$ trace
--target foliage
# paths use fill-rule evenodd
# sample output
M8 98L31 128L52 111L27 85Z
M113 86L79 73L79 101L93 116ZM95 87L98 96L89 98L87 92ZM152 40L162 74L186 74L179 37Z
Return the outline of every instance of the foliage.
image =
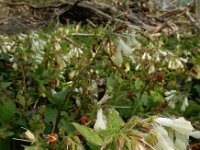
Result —
M166 36L150 41L134 29L128 29L124 31L115 32L118 27L101 27L93 28L88 25L83 26L77 25L69 25L66 27L58 27L52 30L51 26L46 30L31 31L29 34L20 34L11 36L1 35L0 60L0 77L1 81L0 88L0 129L0 138L10 140L13 138L27 139L31 144L24 149L84 149L98 149L101 147L109 149L114 149L118 148L131 149L139 143L146 147L148 142L151 146L155 146L155 141L149 141L148 139L155 139L154 130L156 130L154 119L156 115L160 114L174 116L184 115L194 121L199 119L199 102L200 88L198 83L200 78L200 56L198 48L200 38L196 35L188 44L186 40L192 37L174 35L170 37ZM101 107L106 119L106 130L96 130L92 129L96 119L96 114ZM97 83L101 79L107 80L103 90L103 98L99 94L102 90ZM143 131L146 133L143 140ZM19 144L25 145L23 141ZM20 128L25 127L26 131Z

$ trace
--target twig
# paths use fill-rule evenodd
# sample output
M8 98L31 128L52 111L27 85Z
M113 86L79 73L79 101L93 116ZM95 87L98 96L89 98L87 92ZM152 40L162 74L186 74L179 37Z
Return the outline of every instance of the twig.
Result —
M186 9L186 7L182 7L175 9L171 10L166 13L161 15L161 16L156 17L155 19L159 21L164 21L165 19L170 17L181 13L185 11Z
M196 22L194 18L193 18L189 12L190 11L186 11L185 14L185 15L195 27L199 30L200 30L200 24Z

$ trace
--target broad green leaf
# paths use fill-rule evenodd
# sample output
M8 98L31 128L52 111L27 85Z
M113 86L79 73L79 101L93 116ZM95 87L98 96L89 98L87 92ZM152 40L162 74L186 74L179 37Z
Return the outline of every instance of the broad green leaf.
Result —
M25 97L21 95L18 95L18 101L17 101L20 105L24 107L26 103Z
M14 133L10 131L9 132L6 128L2 128L1 130L0 128L0 137L4 139L10 136L14 135Z
M60 123L61 126L64 130L66 132L69 134L75 132L76 130L73 125L66 120L67 119L62 119Z
M120 129L120 127L124 125L124 122L121 117L120 117L118 112L113 108L110 112L108 116L108 120L107 127L109 133L114 134L118 134Z
M150 96L146 94L142 94L141 100L144 106L147 106L149 101Z
M134 84L135 88L135 90L141 90L144 86L144 82L141 80L136 80Z
M59 105L63 102L66 96L67 92L66 88L65 90L61 91L58 92L53 95L47 94L47 96L49 100L50 101L54 104Z
M154 103L155 102L161 102L165 99L160 95L160 93L154 91L150 91L150 95Z
M8 121L12 120L15 115L16 112L17 114L17 110L14 102L10 100L6 101L3 103L4 104L0 106L0 122L3 123L10 122Z
M91 144L99 145L99 146L103 144L103 140L102 139L97 132L92 129L87 127L83 125L80 125L76 123L72 123L79 132L85 137L88 142L93 143Z
M11 82L1 82L0 86L5 89L8 87L13 83Z
M44 115L44 119L45 123L47 123L54 122L56 119L56 110L49 107L46 107Z

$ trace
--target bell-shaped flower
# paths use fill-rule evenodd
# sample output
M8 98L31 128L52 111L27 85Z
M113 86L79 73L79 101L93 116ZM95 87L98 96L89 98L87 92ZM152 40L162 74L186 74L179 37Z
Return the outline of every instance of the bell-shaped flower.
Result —
M193 129L193 126L190 124L192 123L186 120L182 117L177 119L173 119L158 117L160 118L156 118L155 121L156 122L163 126L169 127L176 131L185 135L190 135Z
M118 66L120 66L123 62L123 58L121 54L121 51L117 51L111 58L114 63Z
M150 74L154 73L156 69L155 68L154 64L151 64L149 68L148 74Z
M174 137L174 141L175 139L174 144L177 149L183 150L186 150L187 148L189 136L187 135L182 134L178 132L175 132Z
M33 142L34 140L35 142L36 138L34 134L29 130L28 130L24 133L27 139Z
M160 117L159 117L155 119L155 122L163 126L170 127L174 124L173 123L172 119Z
M132 49L121 39L119 39L119 43L117 49L121 49L122 52L124 56L129 57L130 57L131 54L132 56L133 49Z
M166 96L165 99L166 101L170 101L171 100L175 97L176 91L177 90L169 90L171 91L167 91L163 94Z
M189 105L188 102L188 97L185 97L184 99L181 107L181 111L185 111L186 107Z
M141 44L136 38L135 33L134 33L130 34L130 35L127 40L127 45L131 46L132 48L132 46L138 48L142 47L141 46Z
M18 66L17 63L13 63L12 67L14 70L18 70Z
M169 69L177 69L178 66L177 66L175 61L174 60L170 60L168 66Z
M176 106L174 102L172 101L170 101L168 105L170 108L175 109Z
M135 69L137 72L139 70L141 65L139 64L138 64Z
M158 52L156 55L156 62L160 62L160 56Z
M20 41L24 41L27 37L27 35L25 34L19 33L21 34L17 35L18 40Z
M106 129L106 127L107 122L106 118L103 114L103 113L102 109L99 109L97 113L97 117L96 121L94 125L94 129L100 130L98 129L104 130Z
M155 126L154 129L157 140L157 142L155 146L153 147L157 150L174 150L173 146L173 142L171 140L168 135L168 132L161 126Z
M176 90L169 90L171 91L167 91L163 94L166 96L168 96L172 94L176 93Z
M145 60L146 58L147 53L145 52L142 56L142 60Z
M192 131L190 135L191 136L196 139L200 139L200 131L199 131L195 130L197 131Z
M159 53L163 56L167 56L167 52L165 51L160 50Z
M176 60L177 68L184 68L184 66L180 60L181 59L176 59L175 62Z
M172 94L166 97L165 98L166 101L169 101L174 98L175 94Z
M147 60L151 60L152 57L151 57L149 53L147 53L146 58L147 56Z
M176 118L173 122L173 125L170 127L180 133L187 135L190 135L193 130L193 126L190 124L192 123L186 120L182 117L177 119Z

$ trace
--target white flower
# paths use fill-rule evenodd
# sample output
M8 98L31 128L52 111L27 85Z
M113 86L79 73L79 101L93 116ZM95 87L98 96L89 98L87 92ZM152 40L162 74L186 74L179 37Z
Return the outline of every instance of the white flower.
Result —
M46 46L46 41L40 39L38 40L33 39L32 42L31 50L35 52L44 50L45 44Z
M135 37L135 33L133 33L128 37L127 44L127 45L137 47L135 48L140 48L141 47L141 43L137 41Z
M58 52L61 48L60 44L58 42L54 44L56 52L57 50Z
M34 51L38 51L39 47L39 42L33 39L32 42L31 50Z
M19 41L24 41L27 37L27 35L25 34L20 33L17 37Z
M174 150L173 146L173 142L171 140L168 135L168 132L161 126L156 126L154 127L156 138L157 138L157 142L155 146L153 147L157 150Z
M158 117L160 118L156 118L155 121L157 123L163 126L165 126L169 127L173 125L173 121L171 119L167 118L166 118Z
M189 135L185 135L178 132L175 132L173 140L174 138L175 142L174 140L174 145L175 145L177 149L184 150L188 149L187 148L188 143Z
M15 71L16 69L17 71L18 67L16 63L13 63L12 67Z
M193 126L190 124L192 123L186 120L182 117L177 119L173 119L163 118L159 117L161 118L156 118L155 121L156 122L163 126L169 127L176 131L185 135L190 135L190 134L192 131L193 130Z
M193 126L190 124L192 123L186 120L182 117L177 119L176 118L173 122L173 126L172 124L171 128L179 132L180 133L184 134L185 135L190 135L193 129Z
M156 149L157 150L171 149L171 148L175 149L186 150L187 148L189 137L189 135L192 135L192 132L193 128L190 122L186 120L182 117L177 119L172 119L160 117L156 118L153 120L160 125L162 126L158 126L156 125L157 136L158 142L155 147ZM167 127L167 130L166 130L162 127ZM199 136L200 138L200 134L199 132Z
M121 52L122 51L118 50L117 51L111 58L114 63L119 66L123 63L123 58L121 54Z
M15 57L11 57L10 59L9 57L9 62L13 62L14 58Z
M168 105L170 108L175 109L175 105L173 101L170 101Z
M149 53L147 53L146 57L147 55L147 60L151 60L151 57Z
M28 129L25 133L26 138L31 141L35 141L36 138L33 133L29 130Z
M165 98L166 101L170 101L175 95L176 94L172 94L166 97Z
M160 62L160 59L159 52L156 56L156 62Z
M195 130L197 131L192 131L190 135L191 136L196 139L200 139L200 131L199 131Z
M126 72L130 71L130 67L129 63L126 63L125 66L125 72Z
M168 66L169 69L176 69L177 67L174 60L170 60Z
M182 104L181 109L183 111L185 111L185 108L189 105L188 102L188 97L185 97Z
M100 129L105 130L106 129L106 125L107 123L106 118L103 114L102 109L99 109L97 113L97 119L94 125L94 129L98 129L96 130Z
M180 59L182 62L187 63L188 62L188 58L180 58Z
M168 96L172 94L176 93L176 90L169 90L171 91L167 91L163 94L166 96Z
M130 57L131 53L132 55L133 50L134 49L132 49L126 44L125 43L122 39L119 39L119 43L117 49L119 49L120 51L120 48L124 56L129 57Z
M147 53L145 52L142 57L142 60L145 60L146 58Z
M155 72L155 68L154 64L151 64L149 68L148 74L151 74Z
M177 64L178 69L179 68L184 68L184 66L180 60L178 59L175 60Z
M181 59L177 58L173 58L175 59L171 59L169 62L168 67L170 69L176 70L174 69L180 69L178 68L183 69L184 67L184 66L182 62L181 63Z
M138 64L135 69L137 72L139 70L140 66L140 64Z
M164 56L168 55L167 54L167 52L165 51L161 51L161 50L158 52Z

